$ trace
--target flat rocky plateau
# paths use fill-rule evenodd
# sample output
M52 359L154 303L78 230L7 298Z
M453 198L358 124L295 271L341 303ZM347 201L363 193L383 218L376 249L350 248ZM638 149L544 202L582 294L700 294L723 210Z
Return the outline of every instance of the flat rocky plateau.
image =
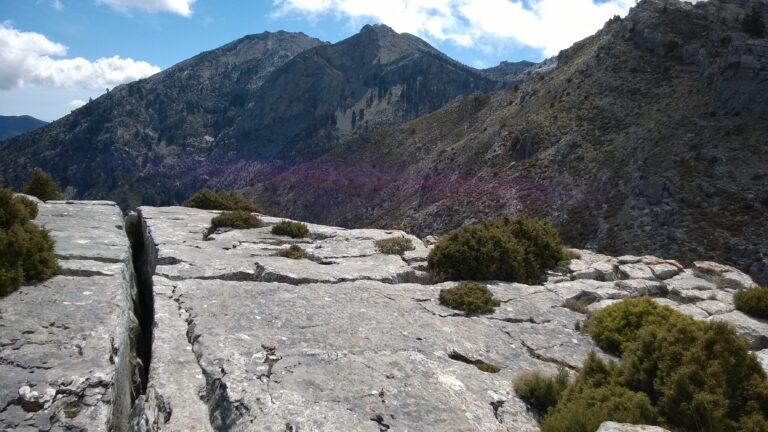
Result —
M264 216L265 229L207 231L216 212L177 207L143 207L124 221L118 207L106 202L51 202L41 205L37 223L51 230L64 274L39 285L26 286L0 301L0 430L263 431L539 431L536 419L514 392L512 382L520 374L534 369L553 373L561 366L575 372L591 350L607 358L578 327L587 316L562 306L569 299L586 299L591 312L627 296L651 295L659 302L703 320L725 320L736 326L768 369L768 324L734 310L732 296L736 290L755 285L750 278L732 267L701 261L686 269L677 262L649 256L613 257L577 250L579 257L547 274L547 282L536 286L491 281L486 283L502 304L493 314L469 318L438 303L439 290L457 283L433 284L425 266L430 244L400 231L361 229L353 230L309 224L310 238L294 239L270 234L271 226L282 219ZM374 241L403 236L411 239L416 247L402 256L378 254ZM310 258L297 260L276 256L278 251L294 243L303 248ZM607 422L600 432L661 430ZM498 373L486 373L474 365L481 361L501 368ZM133 239L132 254L125 228Z

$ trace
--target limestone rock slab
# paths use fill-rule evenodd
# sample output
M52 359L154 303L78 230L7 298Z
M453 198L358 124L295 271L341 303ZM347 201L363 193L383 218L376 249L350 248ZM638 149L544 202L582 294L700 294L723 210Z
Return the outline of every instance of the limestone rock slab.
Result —
M61 430L126 431L129 409L138 387L138 363L134 338L138 330L138 322L133 313L137 295L128 240L124 232L122 214L116 205L104 202L50 202L39 204L39 215L34 222L50 231L63 274L42 283L26 286L0 300L0 408L0 430Z

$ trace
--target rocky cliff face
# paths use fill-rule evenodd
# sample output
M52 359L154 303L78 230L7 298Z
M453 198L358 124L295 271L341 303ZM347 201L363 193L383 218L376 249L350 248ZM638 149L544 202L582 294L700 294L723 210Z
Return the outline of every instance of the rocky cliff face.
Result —
M296 240L270 234L270 226L282 219L265 217L266 229L208 231L215 212L175 207L164 208L142 207L129 221L138 281L133 284L127 240L118 208L99 201L43 204L38 222L52 230L65 274L40 285L28 286L0 300L0 403L0 425L3 429L173 431L419 430L430 431L539 431L535 418L511 388L514 377L531 370L554 373L559 365L575 372L591 350L606 358L589 337L575 329L587 316L563 306L568 299L584 300L592 312L628 296L652 295L657 301L701 320L724 320L736 326L768 370L768 325L734 310L732 299L735 290L754 285L751 279L734 268L704 261L686 269L677 262L650 256L613 257L582 250L578 258L550 273L542 285L487 282L501 304L493 314L470 318L437 302L440 288L452 287L454 282L432 285L424 270L430 244L400 231L365 229L354 230L309 224L310 237ZM416 247L402 256L379 254L374 241L394 237L409 237ZM139 355L140 337L128 338L138 330L133 310L152 319L141 335L151 340L151 355ZM294 243L304 249L311 259L294 260L275 255L277 251ZM605 423L599 431L657 431L661 430ZM148 379L133 381L133 374L141 375L137 357L148 371ZM500 368L494 373L474 366L479 360Z
M522 211L543 216L555 222L569 243L617 254L634 251L669 255L687 262L702 256L739 265L763 283L768 282L768 218L768 190L765 167L768 162L768 112L764 101L768 96L768 41L743 32L741 19L754 7L768 18L766 2L712 0L693 4L678 1L641 0L625 19L612 19L599 33L574 45L522 83L500 92L462 97L439 110L393 130L356 140L313 163L300 165L269 182L258 184L252 192L271 208L292 216L351 226L395 226L422 234L437 233L501 213Z
M296 160L319 156L351 136L385 126L393 126L436 109L461 94L496 88L497 82L446 57L420 39L395 32L384 26L366 26L359 34L331 46L301 34L278 32L249 36L212 51L194 57L148 79L121 86L45 128L0 145L4 157L0 163L0 174L13 184L20 185L32 166L41 166L61 181L69 197L114 199L127 209L143 204L167 204L180 202L184 197L205 184L232 187L246 186Z

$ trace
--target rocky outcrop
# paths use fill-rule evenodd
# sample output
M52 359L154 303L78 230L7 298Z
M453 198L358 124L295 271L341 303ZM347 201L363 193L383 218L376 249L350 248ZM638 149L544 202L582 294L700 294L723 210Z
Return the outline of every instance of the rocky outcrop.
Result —
M139 357L140 327L135 312L139 294L134 279L131 253L120 209L113 202L58 202L38 203L39 215L34 222L50 231L62 271L61 275L40 284L26 286L0 300L0 430L77 431L126 431L131 403L141 389L142 364Z
M535 417L515 394L510 382L527 370L553 372L560 366L576 371L591 350L607 358L579 328L586 311L568 309L569 300L582 300L593 311L627 296L652 295L656 300L702 320L719 319L734 323L762 359L768 351L760 336L768 334L762 322L733 311L732 295L736 288L717 274L708 274L704 280L677 262L650 256L624 256L618 258L577 250L578 258L548 275L548 281L538 286L496 282L487 283L501 304L493 314L470 318L438 304L439 289L456 285L452 282L431 285L423 273L429 246L401 231L353 230L310 224L310 238L294 240L270 234L270 227L248 230L219 230L206 237L214 212L188 209L142 207L139 212L153 278L155 317L153 355L147 393L134 408L133 431L189 430L440 430L539 431ZM380 255L373 244L378 239L404 236L412 240L416 248L402 257ZM309 259L295 260L276 256L277 251L294 243L306 250ZM607 423L606 430L654 430ZM496 373L486 372L474 366L480 361L499 367ZM268 226L280 221L275 218L263 217Z
M584 250L572 250L577 257L550 272L540 286L486 281L500 305L492 314L470 317L439 304L438 293L456 282L433 284L426 269L426 258L435 239L425 242L398 230L349 229L309 224L310 236L300 240L271 234L271 226L282 219L265 216L266 228L210 231L210 221L218 212L176 207L142 207L124 221L118 207L108 202L51 202L41 205L37 222L51 231L64 274L39 285L26 286L0 301L0 424L6 430L245 431L347 430L352 431L421 430L540 431L535 415L515 393L511 384L518 375L533 370L554 374L560 367L575 373L592 350L609 359L580 329L587 315L625 297L647 295L697 319L729 321L748 341L764 367L768 369L768 325L734 310L732 294L753 282L738 270L710 262L698 262L691 268L653 256L607 256ZM415 247L401 256L379 254L375 242L396 237L409 238ZM663 429L607 423L599 431L659 431ZM307 258L296 260L277 256L278 251L291 245L302 247Z

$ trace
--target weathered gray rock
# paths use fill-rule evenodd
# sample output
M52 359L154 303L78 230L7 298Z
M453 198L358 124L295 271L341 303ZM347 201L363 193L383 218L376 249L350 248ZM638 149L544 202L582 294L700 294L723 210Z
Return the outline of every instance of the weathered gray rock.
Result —
M719 289L732 289L732 290L757 287L757 284L747 275L732 266L723 265L718 263L706 261L695 261L693 267L693 273L697 276L716 284Z
M661 296L666 295L668 291L667 286L663 283L655 280L639 279L633 279L629 280L620 280L615 283L615 287L619 290L624 291L632 297L649 295L650 296Z
M597 432L670 432L667 430L656 426L638 425L622 424L614 422L603 422L600 426Z
M648 265L640 263L629 263L627 264L623 264L618 267L618 274L620 279L642 279L653 280L657 279L650 267Z
M712 283L708 281L695 276L689 271L685 271L679 275L665 281L665 283L670 291L674 290L678 291L697 290L704 291L715 290L716 286Z
M103 202L51 202L39 205L39 216L34 222L48 229L55 242L55 250L64 273L41 284L26 286L0 300L0 408L0 430L61 430L126 431L129 409L139 387L140 364L135 352L139 326L133 311L138 295L134 279L129 244L123 228L122 214L115 204Z
M753 318L739 311L735 310L731 312L712 316L709 320L714 320L727 322L734 326L737 332L746 338L750 345L752 350L758 351L763 349L768 348L768 324L766 321Z

